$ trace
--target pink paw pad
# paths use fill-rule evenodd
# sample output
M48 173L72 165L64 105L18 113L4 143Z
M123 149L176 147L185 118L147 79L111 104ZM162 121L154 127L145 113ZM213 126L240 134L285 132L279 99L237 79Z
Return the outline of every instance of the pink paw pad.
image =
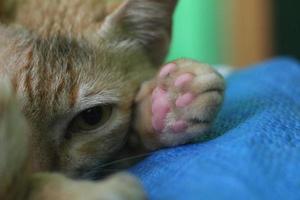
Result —
M182 108L185 107L191 103L195 98L194 94L193 94L189 92L189 93L184 94L178 97L176 101L176 105L178 108Z
M184 74L183 74L178 77L175 81L174 85L179 88L181 88L185 85L193 80L194 76L192 74L188 73Z
M152 101L154 101L162 96L166 95L167 92L161 88L159 87L157 87L153 90L152 95Z
M157 132L161 132L164 128L164 122L167 115L170 110L171 105L169 100L168 97L168 93L162 89L157 87L153 92L152 97L152 126Z
M172 131L175 133L180 133L184 132L187 128L188 126L187 122L182 120L179 120L175 122L172 126Z
M159 74L160 79L161 78L164 78L170 74L171 72L175 71L177 67L175 63L170 63L166 65L161 69L161 70Z

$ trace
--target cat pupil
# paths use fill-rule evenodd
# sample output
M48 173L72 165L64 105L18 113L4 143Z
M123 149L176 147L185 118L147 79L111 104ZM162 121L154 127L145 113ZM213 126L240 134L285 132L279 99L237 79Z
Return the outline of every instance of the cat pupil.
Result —
M81 116L85 123L91 126L98 124L101 121L102 117L102 109L99 105L98 107L96 107L88 109L87 110L82 112Z

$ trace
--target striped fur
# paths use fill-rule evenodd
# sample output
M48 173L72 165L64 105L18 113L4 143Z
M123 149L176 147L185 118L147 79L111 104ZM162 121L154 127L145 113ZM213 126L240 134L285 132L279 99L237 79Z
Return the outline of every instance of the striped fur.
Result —
M99 171L99 166L109 159L119 151L126 139L131 121L132 107L135 95L142 82L152 77L156 69L162 62L167 52L170 36L171 17L176 1L172 0L161 1L157 0L129 0L116 10L115 8L122 2L118 0L111 1L107 0L1 0L2 7L1 14L3 23L0 27L0 77L10 80L23 114L25 116L31 131L28 137L30 146L28 152L30 172L59 172L71 177L89 178ZM67 126L76 115L85 109L102 104L110 104L114 106L113 117L106 126L96 132L75 134L70 140L64 138Z

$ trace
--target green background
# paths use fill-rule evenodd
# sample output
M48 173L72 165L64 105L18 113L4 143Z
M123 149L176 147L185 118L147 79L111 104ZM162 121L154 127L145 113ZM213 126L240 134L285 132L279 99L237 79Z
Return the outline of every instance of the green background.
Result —
M175 13L174 20L173 39L171 44L171 48L167 60L173 60L177 58L183 58L181 57L196 59L196 60L212 64L217 64L222 63L223 59L221 50L222 38L219 36L222 35L222 24L220 21L220 12L223 12L220 9L220 0L179 0L179 4Z

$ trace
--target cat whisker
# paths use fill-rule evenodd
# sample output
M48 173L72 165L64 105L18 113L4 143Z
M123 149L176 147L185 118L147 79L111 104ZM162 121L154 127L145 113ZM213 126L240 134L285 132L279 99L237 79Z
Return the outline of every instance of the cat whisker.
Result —
M120 163L127 161L133 160L136 159L145 157L150 155L153 153L144 153L146 154L141 154L134 156L132 156L116 160L106 163L105 163L99 167L101 168L109 166Z

